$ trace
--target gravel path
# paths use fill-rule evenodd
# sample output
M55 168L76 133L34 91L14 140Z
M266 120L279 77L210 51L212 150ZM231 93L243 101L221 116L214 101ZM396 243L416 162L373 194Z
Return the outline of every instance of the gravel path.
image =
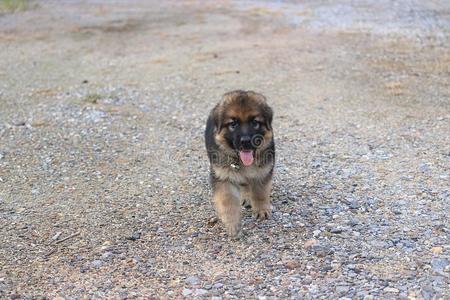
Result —
M0 298L23 299L136 298L291 299L449 299L450 259L449 226L450 168L450 6L448 1L293 1L282 3L275 1L230 2L226 1L79 1L39 1L27 11L0 14ZM274 125L278 157L272 197L275 211L271 220L257 223L243 207L244 235L240 240L230 240L215 219L208 184L208 165L203 143L203 132L207 113L224 92L237 88L250 89L266 94L275 112Z

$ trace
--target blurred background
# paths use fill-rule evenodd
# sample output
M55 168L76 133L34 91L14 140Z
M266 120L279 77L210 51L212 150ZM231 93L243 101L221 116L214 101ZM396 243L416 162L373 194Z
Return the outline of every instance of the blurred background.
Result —
M450 1L212 1L0 0L0 298L23 299L133 298L164 299L177 298L252 299L300 298L365 299L393 298L406 299L448 299L449 258L450 74ZM237 241L230 241L217 221L210 200L209 174L203 135L207 114L224 93L233 89L249 89L265 94L275 111L274 126L277 149L277 162L273 194L274 218L256 223L248 210L243 209L244 237Z

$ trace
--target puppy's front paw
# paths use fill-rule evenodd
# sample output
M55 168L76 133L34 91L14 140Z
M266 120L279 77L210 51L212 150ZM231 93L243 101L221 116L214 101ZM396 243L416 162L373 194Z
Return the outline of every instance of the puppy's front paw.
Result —
M261 208L257 210L254 210L253 214L257 220L263 220L271 218L272 210L269 206L269 208Z
M231 238L238 238L240 235L242 229L241 222L235 222L233 223L226 223L225 226L227 233Z
M246 199L242 199L244 200L241 200L242 204L243 207L247 209L250 209L251 208L251 204L250 200Z

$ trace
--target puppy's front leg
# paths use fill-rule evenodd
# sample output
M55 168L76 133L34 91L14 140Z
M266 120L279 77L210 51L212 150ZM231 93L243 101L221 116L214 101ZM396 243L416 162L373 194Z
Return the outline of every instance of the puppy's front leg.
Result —
M263 183L258 181L251 183L251 203L253 212L256 218L261 220L269 218L271 216L272 208L270 198L270 194L272 186L272 180L270 179Z
M232 237L236 237L240 233L241 229L241 218L240 195L239 188L233 184L229 182L223 181L218 181L214 183L213 198L216 208L219 217L224 224L228 233Z

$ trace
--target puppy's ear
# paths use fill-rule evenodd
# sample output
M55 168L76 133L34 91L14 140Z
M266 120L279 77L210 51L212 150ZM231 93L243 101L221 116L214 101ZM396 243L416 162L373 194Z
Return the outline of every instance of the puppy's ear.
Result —
M260 112L263 118L264 118L264 122L267 129L270 131L272 130L272 126L273 112L272 108L267 104L267 100L265 96L261 94L250 91L246 93L256 98L258 105L259 108L260 106Z
M272 111L272 108L270 106L265 103L264 104L262 110L262 114L265 121L265 126L266 124L267 129L271 131L272 129L273 109Z

